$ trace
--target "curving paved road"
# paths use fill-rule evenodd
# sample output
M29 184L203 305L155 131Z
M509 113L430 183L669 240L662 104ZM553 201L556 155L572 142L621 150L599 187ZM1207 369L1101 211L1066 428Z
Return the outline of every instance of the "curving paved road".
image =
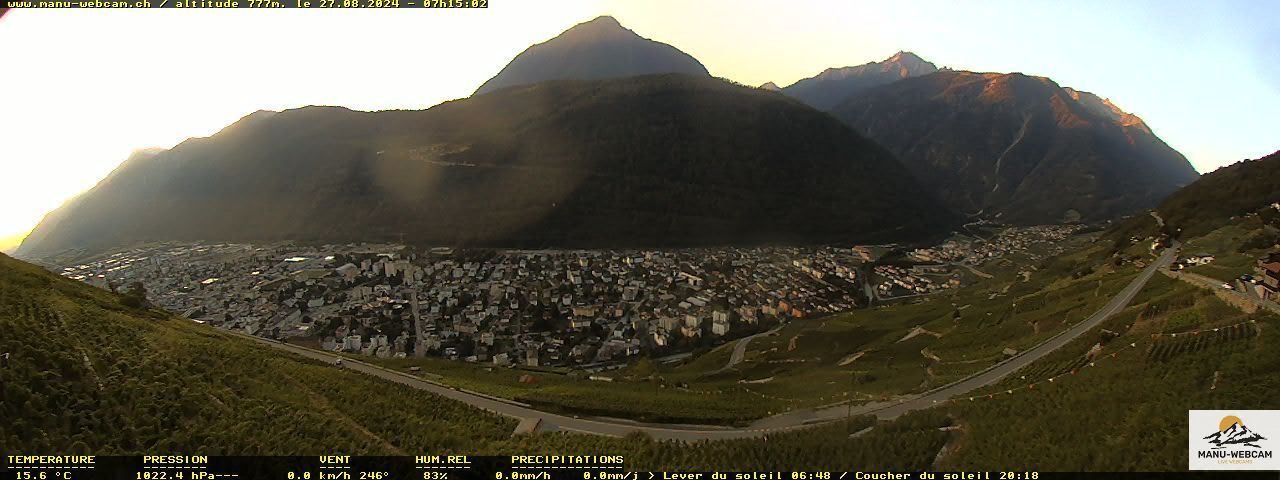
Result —
M872 403L851 408L843 405L793 411L761 419L745 428L698 425L656 424L615 419L581 418L540 411L519 403L458 389L400 372L346 358L344 362L347 369L424 390L492 412L524 421L536 421L540 431L570 431L597 435L624 436L635 431L640 431L656 439L693 440L707 440L752 437L800 428L841 419L848 415L873 414L882 419L892 418L913 410L928 408L944 401L994 383L1076 339L1128 305L1159 267L1165 268L1173 261L1178 245L1176 241L1173 247L1169 248L1105 306L1088 318L1018 355L976 374L948 385L900 401ZM234 332L226 332L270 347L329 363L336 361L339 355Z
M704 376L708 376L718 374L728 370L732 368L743 361L745 357L745 352L751 341L758 337L769 335L775 333L781 329L783 325L779 325L767 331L751 335L738 340L735 346L730 358L725 366L711 372L705 374Z

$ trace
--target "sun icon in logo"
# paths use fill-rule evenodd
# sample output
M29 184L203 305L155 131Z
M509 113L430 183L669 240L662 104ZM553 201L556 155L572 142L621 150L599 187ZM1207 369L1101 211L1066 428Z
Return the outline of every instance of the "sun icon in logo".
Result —
M1262 448L1257 442L1267 439L1247 428L1239 417L1232 415L1226 415L1220 422L1218 431L1203 438L1213 445L1215 449L1227 448L1231 446L1242 445L1257 448Z
M1220 423L1219 428L1219 432L1224 432L1232 426L1238 424L1243 427L1243 423L1238 416L1231 415L1223 417Z

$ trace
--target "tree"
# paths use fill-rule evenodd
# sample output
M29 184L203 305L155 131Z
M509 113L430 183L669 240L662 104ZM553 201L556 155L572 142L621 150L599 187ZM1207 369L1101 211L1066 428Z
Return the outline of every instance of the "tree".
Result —
M123 295L121 302L124 306L135 309L139 309L148 308L150 305L147 299L147 293L144 285L140 282L133 282L127 289Z

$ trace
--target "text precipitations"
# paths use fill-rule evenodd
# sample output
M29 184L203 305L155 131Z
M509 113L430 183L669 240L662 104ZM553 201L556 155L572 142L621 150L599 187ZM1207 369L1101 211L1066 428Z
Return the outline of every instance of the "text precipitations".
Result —
M575 470L584 472L582 478L600 480L620 480L625 479L638 480L634 472L623 472L624 458L620 455L605 456L589 455L521 455L510 457L512 469L508 472L497 472L493 478L500 480L548 480L559 477L551 473L560 470Z

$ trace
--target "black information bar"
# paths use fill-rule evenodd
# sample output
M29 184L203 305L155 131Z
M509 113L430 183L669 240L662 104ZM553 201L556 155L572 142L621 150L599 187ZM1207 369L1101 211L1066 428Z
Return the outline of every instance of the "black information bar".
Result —
M0 0L0 8L80 8L97 9L152 8L209 9L244 8L305 8L328 9L361 8L426 8L449 9L479 9L488 8L490 0Z
M908 480L1045 480L1092 479L1278 480L1279 472L1219 471L1211 472L1117 473L1041 472L1020 470L956 472L855 472L811 470L760 472L708 472L636 471L629 468L622 456L569 455L507 456L480 456L434 455L385 457L332 455L275 457L186 455L146 456L5 455L0 480L252 480L453 480L476 479L503 480Z

